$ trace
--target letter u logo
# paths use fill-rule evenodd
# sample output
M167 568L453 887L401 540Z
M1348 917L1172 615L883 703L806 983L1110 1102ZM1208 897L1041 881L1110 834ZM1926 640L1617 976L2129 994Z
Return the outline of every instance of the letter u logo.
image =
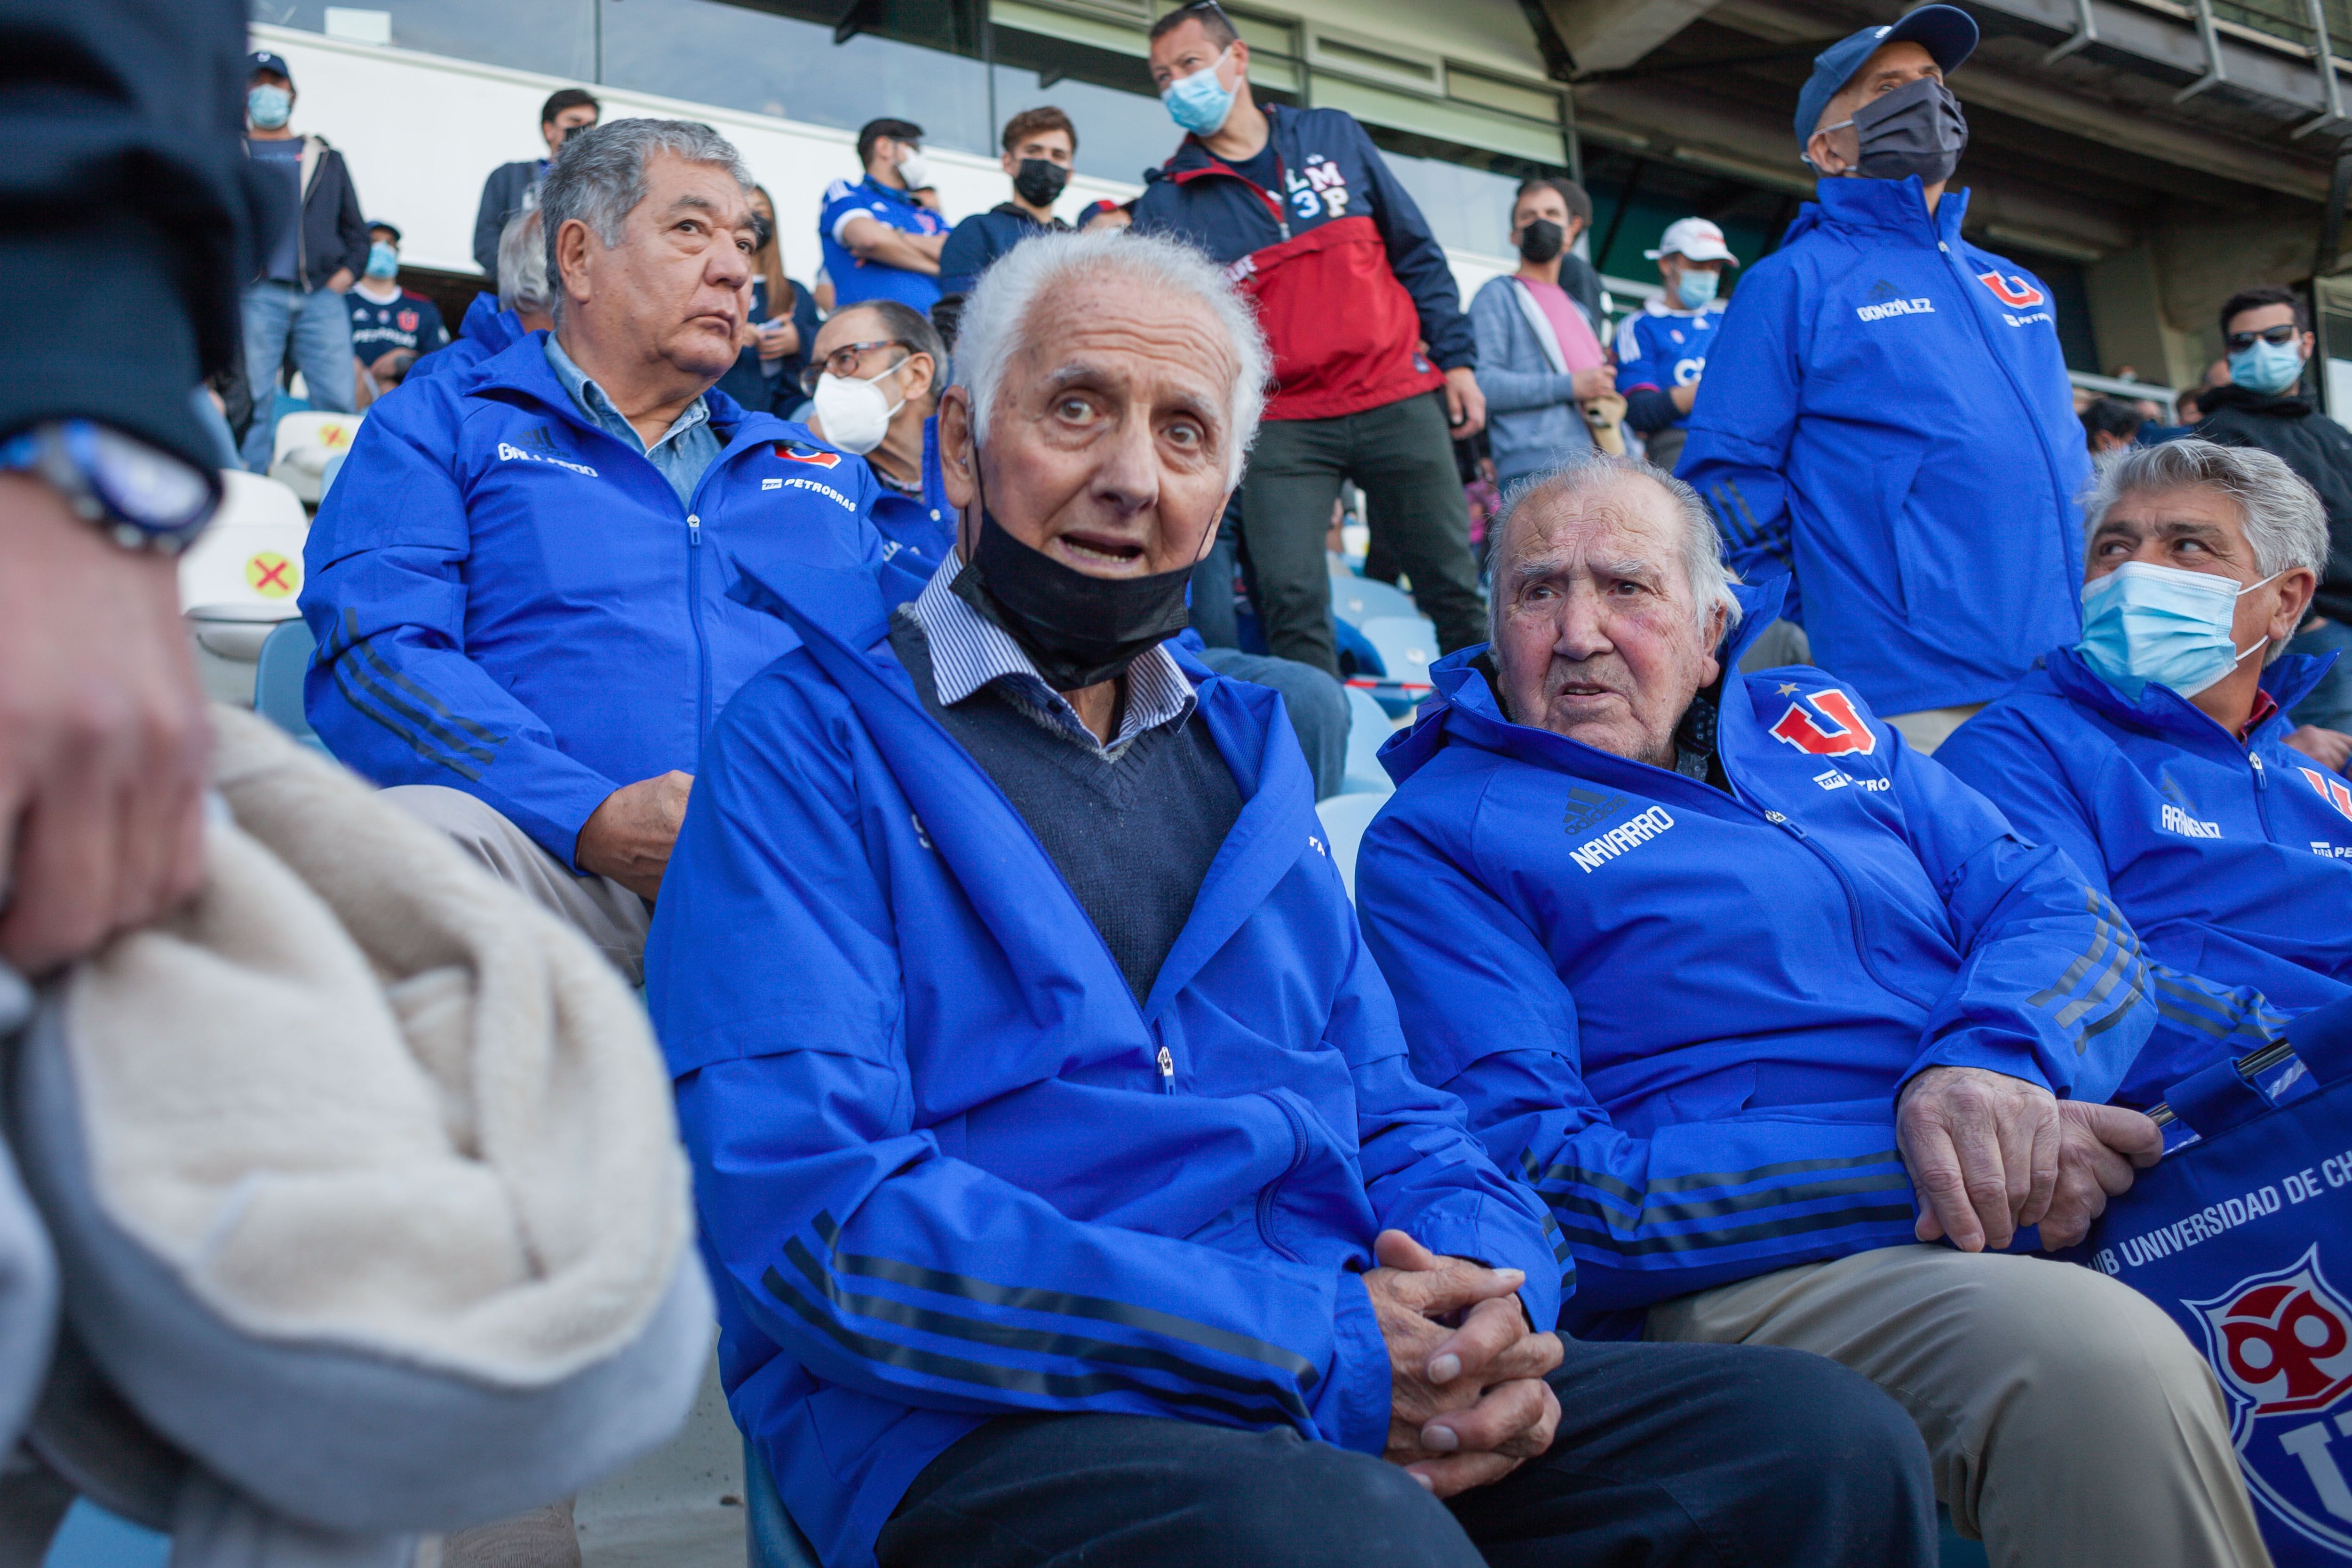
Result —
M1808 694L1806 700L1828 721L1826 725L1798 703L1793 703L1769 731L1773 737L1811 755L1828 757L1853 754L1867 755L1874 752L1875 737L1853 706L1851 699L1840 689L1830 689Z
M2002 302L2014 310L2044 304L2047 297L2021 276L2012 274L2005 278L1997 270L1977 275L1979 280Z

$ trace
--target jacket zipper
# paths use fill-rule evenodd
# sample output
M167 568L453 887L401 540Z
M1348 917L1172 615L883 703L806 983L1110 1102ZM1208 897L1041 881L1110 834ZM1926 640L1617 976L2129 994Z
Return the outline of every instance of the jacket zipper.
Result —
M2034 434L2058 503L2062 574L2072 559L2065 510L2068 497L2050 447L2048 437L2011 366L1995 343L1976 297L1969 291L1969 285L1979 281L1968 274L1946 241L1938 236L1936 246L1956 280L1968 314ZM1931 213L1927 217L1933 234L1936 219Z
M698 648L698 746L707 737L710 723L710 679L709 648L701 612L699 551L701 529L698 514L690 512L687 519L688 537L688 577L689 617Z
M2256 801L2258 816L2266 840L2277 843L2268 808L2268 794L2269 783L2266 766L2258 753L2249 751L2246 754L2251 766L2256 787Z

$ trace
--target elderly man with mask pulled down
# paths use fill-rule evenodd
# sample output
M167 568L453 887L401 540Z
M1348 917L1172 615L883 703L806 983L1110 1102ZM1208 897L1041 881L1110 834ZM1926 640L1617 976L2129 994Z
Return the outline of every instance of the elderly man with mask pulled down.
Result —
M1853 1374L1815 1358L1743 1348L1565 1344L1553 1335L1562 1269L1540 1203L1478 1150L1453 1101L1412 1079L1389 993L1363 947L1277 700L1172 652L1188 581L1237 481L1259 412L1267 356L1248 310L1206 258L1174 241L1111 233L1034 237L994 264L969 300L938 435L957 549L924 580L897 569L747 566L740 593L790 624L803 644L744 687L714 731L648 947L648 998L671 1064L720 1305L730 1405L827 1563L917 1565L1064 1563L1115 1539L1122 1563L1477 1565L1487 1544L1517 1563L1684 1562L1735 1537L1755 1563L1909 1564L1929 1560L1926 1459L1902 1415Z
M735 688L793 643L782 626L729 599L731 564L806 560L849 565L879 558L881 542L866 518L876 490L866 466L772 415L747 412L712 387L736 359L753 237L749 176L731 145L698 123L631 118L576 132L566 142L539 205L554 299L554 330L523 333L501 352L407 385L371 414L306 542L302 609L320 646L305 687L309 717L330 751L586 935L632 978L705 734Z
M2052 651L2015 689L1963 726L1937 758L1994 802L2022 834L2062 847L2098 891L2118 905L2152 955L2223 984L2256 987L2282 1011L2300 1014L2352 994L2352 788L2332 766L2302 752L2288 710L2321 680L2335 659L2284 653L2327 563L2329 537L2319 499L2275 455L2189 439L2133 450L2106 470L2092 500L2082 640ZM2146 1052L2118 1098L2143 1106L2224 1051L2221 1039L2189 1036L2187 1055Z
M2072 1243L2161 1146L2151 1121L2105 1101L2147 1042L2209 1037L2169 998L2263 1039L2261 998L2164 973L2059 850L2021 841L1990 804L1912 748L1843 680L1805 667L1736 674L1736 662L1776 609L1780 585L1735 585L1704 505L1686 485L1642 462L1598 458L1519 492L1494 551L1493 644L1435 667L1438 697L1383 753L1399 789L1364 838L1357 884L1367 941L1394 991L1420 1079L1460 1097L1495 1161L1523 1172L1552 1211L1580 1275L1564 1328L1586 1336L1784 1345L1825 1354L1871 1377L1914 1415L1957 1524L2000 1563L2072 1568L2266 1563L2231 1448L2229 1414L2201 1353L2144 1297L2093 1270L2000 1251L2037 1222L2042 1245Z
M1820 183L1776 252L1750 265L1714 337L1676 469L1713 507L1736 569L1751 581L1792 574L1787 612L1804 625L1815 658L1851 681L1916 747L1929 752L1972 711L2006 689L2044 648L2073 640L2081 560L2077 499L2091 476L2047 288L1962 235L1969 194L1948 188L1967 142L1967 122L1944 78L1965 62L1979 40L1976 21L1956 6L1928 4L1885 26L1863 28L1822 51L1798 102L1794 137Z

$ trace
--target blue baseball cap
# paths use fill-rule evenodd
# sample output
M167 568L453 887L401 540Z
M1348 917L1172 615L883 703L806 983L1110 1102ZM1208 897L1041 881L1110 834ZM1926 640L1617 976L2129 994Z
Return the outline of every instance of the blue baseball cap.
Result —
M293 76L289 67L281 56L272 51L256 50L247 57L247 72L248 83L253 77L265 71L276 74L285 79L290 89L293 84Z
M1879 47L1890 43L1911 40L1925 47L1947 77L1971 56L1980 35L1973 16L1951 5L1931 4L1912 10L1892 25L1864 28L1835 43L1815 58L1813 73L1801 94L1795 118L1795 134L1801 150L1807 144L1824 108Z

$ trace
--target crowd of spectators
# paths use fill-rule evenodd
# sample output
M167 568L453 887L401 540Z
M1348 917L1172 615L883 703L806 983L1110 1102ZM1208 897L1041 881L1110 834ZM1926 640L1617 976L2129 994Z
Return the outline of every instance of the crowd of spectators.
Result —
M2221 307L2226 357L2181 413L2071 388L2047 286L1964 236L1966 119L1948 83L1979 42L1969 13L1933 3L1821 50L1792 125L1820 189L1769 254L1745 258L1699 214L1657 237L1658 294L1622 313L1590 259L1591 198L1557 175L1519 185L1507 235L1520 261L1468 304L1417 205L1349 114L1257 100L1248 44L1213 0L1153 25L1148 67L1179 136L1139 197L1058 217L1081 130L1058 109L1025 109L1002 129L1008 201L950 224L913 121L875 119L814 215L782 213L718 132L557 92L541 110L547 155L489 174L473 246L494 282L449 336L331 147L294 131L291 69L266 50L244 61L251 255L164 289L163 414L88 393L0 391L0 531L58 584L45 600L0 577L0 958L40 975L205 888L202 740L168 571L219 493L200 396L238 358L264 405L291 366L315 407L367 412L303 551L309 723L382 808L552 919L530 927L638 985L672 1081L732 1414L795 1529L826 1563L1049 1563L1116 1541L1134 1564L1683 1562L1735 1539L1756 1563L1908 1566L1936 1559L1936 1504L2001 1563L2147 1567L2268 1562L2211 1366L2157 1305L2103 1272L2053 1263L2165 1149L2152 1110L2173 1083L2352 994L2352 437L2301 395L2314 345L2301 297L2258 286ZM1316 808L1341 787L1351 724L1328 537L1347 487L1362 495L1371 560L1434 626L1433 689L1380 753L1395 788L1347 858ZM446 1568L572 1568L569 1502L440 1520ZM428 1038L447 1001L380 963L385 1003ZM229 132L184 178L236 224ZM787 277L779 228L814 216L824 273Z

